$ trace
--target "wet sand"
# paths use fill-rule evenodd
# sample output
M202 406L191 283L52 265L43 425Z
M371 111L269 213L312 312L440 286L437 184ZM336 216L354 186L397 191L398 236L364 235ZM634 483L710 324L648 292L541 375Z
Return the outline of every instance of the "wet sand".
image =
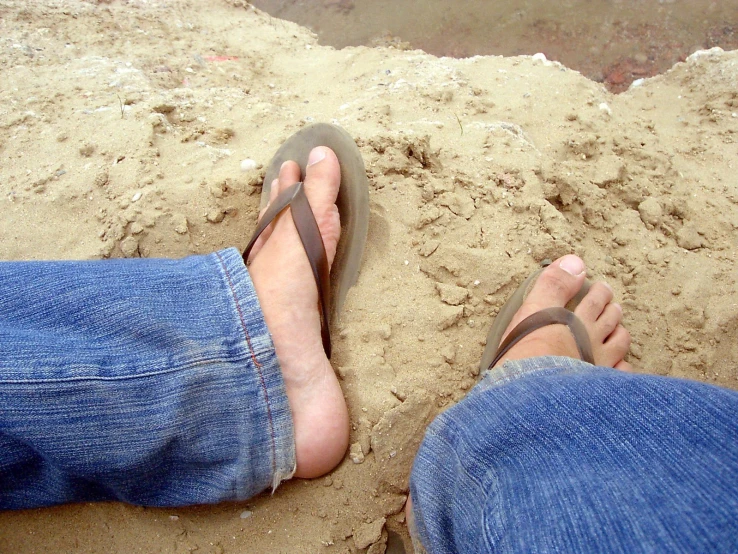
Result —
M696 50L719 46L726 50L738 48L738 1L690 0L570 0L563 2L532 0L517 2L478 0L454 3L440 0L255 0L253 4L273 15L308 27L318 33L320 43L339 48L360 45L393 45L403 48L419 48L433 55L462 58L477 55L532 55L539 52L606 85L611 92L623 92L634 80L664 72Z

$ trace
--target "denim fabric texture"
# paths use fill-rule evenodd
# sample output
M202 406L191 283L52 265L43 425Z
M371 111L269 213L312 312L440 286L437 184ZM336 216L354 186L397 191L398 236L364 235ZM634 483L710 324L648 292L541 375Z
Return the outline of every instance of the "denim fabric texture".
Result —
M237 249L228 249L205 256L194 256L179 260L155 259L0 263L0 509L30 508L77 501L116 500L151 506L174 506L244 500L292 475L295 465L292 418L278 361L248 272Z
M541 357L507 363L488 372L464 400L437 417L429 427L414 464L410 482L414 517L419 538L429 553L540 552L738 552L738 393L702 383L649 375L625 373L563 357Z

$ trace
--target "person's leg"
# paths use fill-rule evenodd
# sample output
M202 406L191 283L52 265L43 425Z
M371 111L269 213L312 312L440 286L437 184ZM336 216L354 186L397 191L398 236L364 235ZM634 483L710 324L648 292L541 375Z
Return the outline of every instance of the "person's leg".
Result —
M312 476L330 470L343 457L348 439L347 413L338 383L322 350L315 284L288 215L282 215L255 256L249 272L235 249L178 260L117 260L86 262L9 262L0 264L0 451L0 508L24 508L87 500L118 500L147 505L181 505L245 499L293 475ZM308 168L304 185L332 262L340 227L334 203L339 184L338 162L330 150L320 148L323 160ZM279 185L294 180L294 165L284 164ZM307 404L321 395L318 407Z
M629 373L612 368L630 369L623 359L630 339L620 324L621 315L609 289L597 283L576 310L592 338L597 367L576 360L577 350L570 333L562 326L543 327L521 341L490 371L462 402L442 414L430 425L416 459L411 478L412 514L420 540L429 552L518 552L551 551L579 552L700 551L734 551L738 545L738 437L738 393L695 382ZM562 306L578 291L584 279L574 257L565 257L544 271L510 326L542 308ZM561 261L574 275L562 270Z

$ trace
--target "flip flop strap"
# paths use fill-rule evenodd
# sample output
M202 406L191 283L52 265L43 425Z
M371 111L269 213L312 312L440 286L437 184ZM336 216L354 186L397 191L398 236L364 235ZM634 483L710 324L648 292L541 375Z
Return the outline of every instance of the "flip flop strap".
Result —
M527 317L514 328L500 345L488 369L492 367L518 342L523 338L536 330L549 325L558 324L563 324L567 326L574 337L581 359L590 364L595 364L590 340L586 329L580 319L572 311L558 307L554 307L542 310Z
M331 344L328 320L330 295L330 273L324 245L319 228L306 195L303 182L299 182L292 185L280 193L263 215L251 239L243 253L244 263L248 263L248 257L256 241L261 234L287 206L291 208L291 215L307 256L317 286L321 321L321 333L323 344L327 357L331 357Z

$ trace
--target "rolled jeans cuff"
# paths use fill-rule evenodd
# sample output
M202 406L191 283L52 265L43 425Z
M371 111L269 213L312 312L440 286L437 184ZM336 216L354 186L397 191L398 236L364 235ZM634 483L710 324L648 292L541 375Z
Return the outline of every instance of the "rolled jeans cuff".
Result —
M269 472L258 480L262 483L267 482L267 475L271 475L270 484L272 491L283 481L292 477L296 469L296 458L293 421L280 365L250 276L239 251L234 248L229 248L215 253L222 265L223 275L233 294L233 307L243 330L245 344L244 353L247 357L247 365L258 379L262 394L255 400L262 414L256 416L256 421L260 420L266 423L263 430L267 433L271 460L271 467ZM243 433L242 438L246 456L253 456L253 447L252 430ZM254 495L252 484L247 481L241 487L237 499L242 500ZM243 401L254 402L250 396Z
M476 388L483 390L496 386L500 386L524 377L536 374L545 375L572 373L580 373L596 371L598 367L578 359L561 356L540 356L536 357L505 361L501 366L490 369L484 372L482 378Z
M278 360L248 271L237 249L227 249L209 255L173 260L160 259L0 263L0 344L3 354L0 360L0 509L37 507L69 502L115 500L150 506L173 506L245 500L293 475L296 463L292 417Z

